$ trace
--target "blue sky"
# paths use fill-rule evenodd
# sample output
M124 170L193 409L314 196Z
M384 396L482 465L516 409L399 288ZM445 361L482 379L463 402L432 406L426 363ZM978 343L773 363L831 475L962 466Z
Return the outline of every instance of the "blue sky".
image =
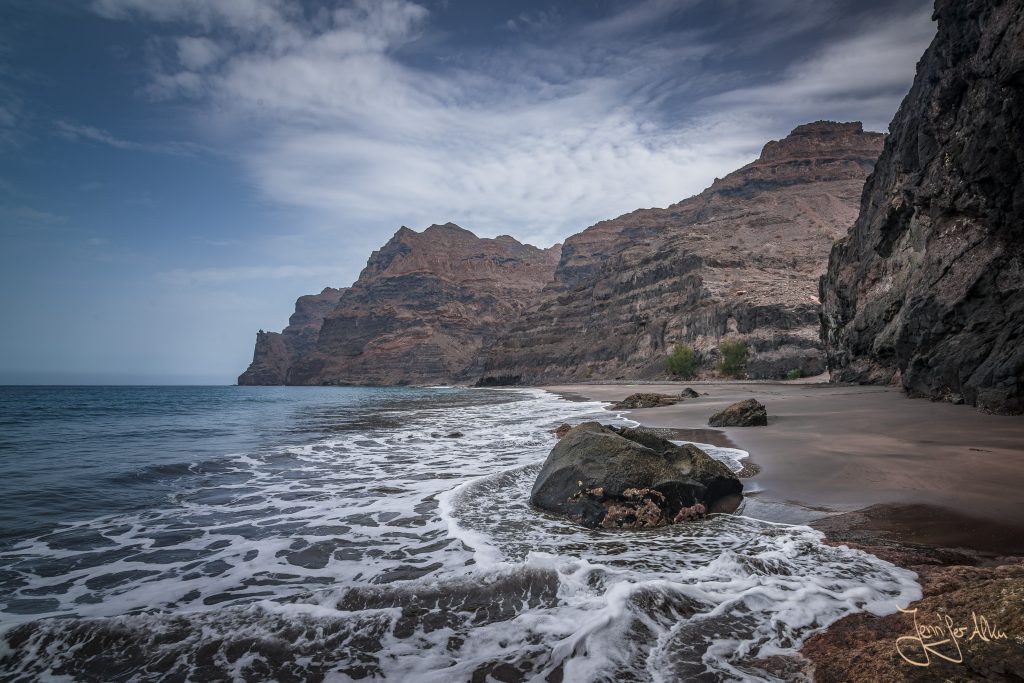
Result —
M398 229L453 221L483 236L506 234L545 247L601 219L686 198L755 157L766 140L782 137L797 124L820 119L862 120L869 129L884 130L913 79L914 66L934 33L929 3L821 0L665 0L544 2L367 0L322 3L264 0L112 0L72 3L43 0L6 0L0 7L0 317L0 383L231 383L249 362L256 329L281 329L299 295L353 282L368 256Z

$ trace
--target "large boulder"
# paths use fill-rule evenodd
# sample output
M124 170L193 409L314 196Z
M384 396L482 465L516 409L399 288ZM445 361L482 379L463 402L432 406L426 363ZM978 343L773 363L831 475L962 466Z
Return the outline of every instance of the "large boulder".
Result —
M605 427L596 422L585 422L571 429L551 451L536 479L530 498L531 505L561 515L591 528L647 528L698 518L707 512L732 512L741 500L742 484L726 466L692 445L679 446L651 432L641 429Z
M632 409L641 409L673 405L682 401L683 397L663 394L649 393L635 393L612 405L613 409L623 410Z
M767 413L764 405L752 398L732 404L724 410L710 417L708 424L714 427L745 426L767 426Z

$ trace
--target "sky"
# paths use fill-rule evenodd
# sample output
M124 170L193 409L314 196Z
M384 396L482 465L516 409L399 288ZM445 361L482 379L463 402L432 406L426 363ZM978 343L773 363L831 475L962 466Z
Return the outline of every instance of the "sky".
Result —
M0 383L232 383L250 361L257 329L281 330L299 295L351 284L372 252L404 225L416 230L451 221L484 237L506 234L545 248L599 221L639 208L673 204L757 157L763 144L815 119L861 120L869 130L885 131L913 79L915 65L934 34L930 3L911 0L576 0L570 2L487 0L342 0L322 3L273 0L3 0L0 11Z

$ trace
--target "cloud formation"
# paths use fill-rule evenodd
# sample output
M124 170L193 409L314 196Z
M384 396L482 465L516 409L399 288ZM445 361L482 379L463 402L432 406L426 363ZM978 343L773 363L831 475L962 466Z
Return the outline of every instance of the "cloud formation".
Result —
M63 120L55 122L55 127L61 136L70 141L76 141L85 140L100 143L118 149L133 151L139 151L176 156L191 156L201 151L201 146L190 142L147 143L122 139L102 129Z
M731 62L744 51L769 51L794 33L828 29L836 22L837 3L780 2L768 8L737 0L729 5L748 21L771 21L786 27L739 45L717 38L712 29L656 27L698 4L684 0L649 0L625 5L620 12L569 27L554 13L521 13L500 24L512 42L470 49L447 49L438 16L407 0L357 0L337 9L305 13L295 5L274 0L95 0L93 9L110 18L161 22L171 31L188 30L170 38L168 53L154 65L146 93L156 99L192 102L204 133L230 148L262 195L274 201L315 210L343 225L420 226L451 220L483 234L509 233L545 246L596 221L642 206L663 206L700 191L710 180L751 160L765 141L807 120L863 118L875 130L886 125L913 78L913 67L934 31L920 4L883 20L852 26L848 34L755 84ZM65 124L64 132L125 148L132 145L95 129ZM558 25L558 41L533 38Z

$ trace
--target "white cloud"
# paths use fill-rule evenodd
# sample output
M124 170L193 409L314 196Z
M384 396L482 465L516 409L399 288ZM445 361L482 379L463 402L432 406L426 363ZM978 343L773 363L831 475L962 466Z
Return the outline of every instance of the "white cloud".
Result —
M558 27L563 21L560 11L556 6L551 8L530 12L522 12L516 17L507 20L504 25L507 30L515 32L520 31L549 31Z
M287 2L273 0L218 0L214 3L207 0L93 0L92 8L101 15L113 19L125 19L141 17L163 22L188 22L206 29L224 26L234 31L253 32L269 29L277 31L286 24Z
M728 91L704 100L704 106L771 113L788 112L801 109L822 111L829 113L857 110L875 117L875 126L882 119L886 124L895 112L892 102L901 100L907 89L916 64L936 31L930 21L930 10L923 8L917 12L868 27L853 36L829 46L820 53L791 66L778 82Z
M621 12L591 23L585 28L585 32L592 36L603 37L620 35L644 29L648 29L672 15L682 11L697 3L697 0L643 0L633 3L627 3L626 8Z
M177 54L179 62L188 70L199 70L209 66L220 59L224 52L223 48L216 42L207 38L191 36L185 36L177 38Z
M692 30L637 40L634 32L653 27L694 3L684 0L646 0L604 20L559 34L559 40L485 49L426 68L417 49L433 27L427 9L406 0L359 0L309 19L277 0L96 0L95 9L109 17L139 17L191 26L191 35L178 37L176 63L155 71L148 93L161 98L190 98L199 105L204 132L232 148L261 194L272 201L317 210L341 225L367 224L389 234L398 224L420 226L452 220L482 234L512 233L521 239L548 245L596 221L643 206L663 206L698 192L714 179L752 159L764 142L799 123L822 118L866 118L873 127L886 124L913 77L913 64L932 34L927 15L917 14L859 28L859 33L787 69L775 82L726 90L733 75L715 72L708 57L737 51L735 46L712 44ZM813 13L785 3L802 29L831 18L832 5ZM92 128L70 133L116 146L127 144ZM512 20L517 29L541 20L525 14Z
M95 127L83 125L68 121L56 121L55 125L60 135L70 141L87 140L104 144L119 149L133 151L140 151L177 156L192 156L203 149L198 145L188 142L145 143L128 140L115 136L107 131Z

